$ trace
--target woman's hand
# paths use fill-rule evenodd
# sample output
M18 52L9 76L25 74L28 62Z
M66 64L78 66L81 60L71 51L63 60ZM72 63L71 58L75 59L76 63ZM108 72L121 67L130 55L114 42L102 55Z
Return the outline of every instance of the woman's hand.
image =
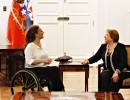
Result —
M89 64L89 61L85 59L85 60L81 62L84 66L85 65Z
M119 80L119 75L118 71L115 71L112 77L112 78L114 82L118 82Z
M44 63L49 64L53 61L52 60L51 58L47 58L44 62Z
M38 60L34 60L34 63L33 61L32 65L36 65L42 63L49 64L53 61L52 60L51 58L45 58L47 59Z

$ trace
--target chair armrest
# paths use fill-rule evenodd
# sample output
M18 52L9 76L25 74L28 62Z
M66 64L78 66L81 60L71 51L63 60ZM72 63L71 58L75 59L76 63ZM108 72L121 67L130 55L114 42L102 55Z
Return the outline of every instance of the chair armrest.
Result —
M101 67L105 66L104 65L104 63L100 64L98 64L98 68Z
M100 88L100 84L99 86L100 80L100 76L102 68L104 65L104 63L100 63L102 64L98 64L98 91Z
M102 70L102 68L104 65L104 63L100 64L98 64L98 75L100 75Z

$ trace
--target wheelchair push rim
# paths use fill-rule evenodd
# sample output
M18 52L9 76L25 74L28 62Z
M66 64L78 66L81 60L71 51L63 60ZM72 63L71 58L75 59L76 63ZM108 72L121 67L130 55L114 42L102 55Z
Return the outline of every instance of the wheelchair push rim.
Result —
M13 95L17 92L33 91L41 91L41 87L38 79L36 75L32 72L28 70L24 69L19 71L13 76L11 84L11 94Z

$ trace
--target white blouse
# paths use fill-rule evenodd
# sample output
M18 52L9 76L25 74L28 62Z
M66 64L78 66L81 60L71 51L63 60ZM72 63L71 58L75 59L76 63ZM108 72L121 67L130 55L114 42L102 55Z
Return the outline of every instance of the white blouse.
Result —
M45 46L41 48L37 46L37 45L32 42L30 43L29 43L25 49L24 54L25 52L25 65L26 63L25 67L27 68L36 67L46 67L46 64L42 63L36 65L32 65L32 64L34 61L35 60L39 60L43 59L43 60L47 58L48 58L48 56L47 52L44 47L45 47Z

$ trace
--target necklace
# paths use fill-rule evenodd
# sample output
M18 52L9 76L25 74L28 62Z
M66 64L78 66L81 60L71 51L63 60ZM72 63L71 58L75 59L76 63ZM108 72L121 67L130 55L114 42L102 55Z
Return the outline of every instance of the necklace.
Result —
M115 46L115 42L112 46L108 46L108 53L111 53L113 50Z

